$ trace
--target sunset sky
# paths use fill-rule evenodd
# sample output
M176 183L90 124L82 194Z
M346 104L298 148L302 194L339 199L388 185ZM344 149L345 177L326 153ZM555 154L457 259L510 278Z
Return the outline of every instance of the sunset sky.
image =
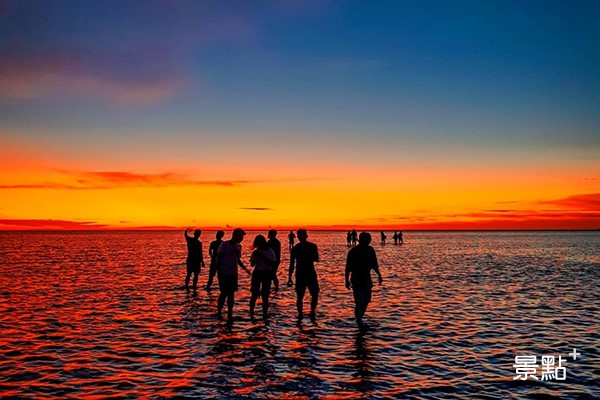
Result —
M0 229L76 229L166 227L270 227L425 229L599 229L600 225L600 1L312 1L0 1Z

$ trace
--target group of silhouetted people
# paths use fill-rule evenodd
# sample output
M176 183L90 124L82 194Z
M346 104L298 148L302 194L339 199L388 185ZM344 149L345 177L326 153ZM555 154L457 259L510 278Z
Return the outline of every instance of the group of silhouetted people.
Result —
M222 319L222 310L227 302L227 324L231 325L233 318L233 310L235 302L235 293L238 289L238 266L244 269L251 277L251 295L249 307L250 315L253 320L257 298L261 297L263 320L268 322L268 308L272 282L276 292L279 288L277 272L281 259L281 244L277 238L277 231L272 229L268 233L268 240L260 234L254 238L253 251L250 257L251 272L242 261L242 251L241 244L246 234L243 229L237 228L232 231L231 240L223 241L224 231L216 231L216 240L210 243L209 252L211 260L206 290L210 291L215 275L217 276L220 293L218 300L217 317ZM315 264L320 259L317 245L308 241L308 232L304 229L299 229L296 234L292 231L288 234L290 253L287 287L293 286L295 277L296 303L298 323L303 319L303 301L307 288L311 297L310 308L310 320L315 321L320 289ZM353 290L355 305L355 315L358 325L362 327L362 320L368 304L371 300L372 281L370 271L375 270L380 285L382 280L374 248L370 247L371 235L363 231L359 236L354 229L357 245L348 251L345 273L345 286ZM189 229L184 232L188 250L185 289L189 290L190 279L193 273L192 289L196 291L199 274L204 263L200 239L201 231L196 229L192 237L188 235ZM293 243L297 237L298 243Z
M353 230L347 232L346 239L348 247L356 246L359 241L357 232L354 228ZM403 233L400 231L394 231L393 239L395 245L403 245ZM386 243L387 236L384 231L380 231L381 243L383 245L387 244Z

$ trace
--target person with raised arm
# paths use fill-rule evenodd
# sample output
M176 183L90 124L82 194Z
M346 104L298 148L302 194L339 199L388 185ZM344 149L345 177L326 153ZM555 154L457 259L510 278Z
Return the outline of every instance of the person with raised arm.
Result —
M184 231L184 235L186 242L188 255L187 253L186 263L187 271L185 281L185 289L189 291L189 283L191 275L193 274L193 290L196 291L199 274L202 266L204 266L202 247L202 243L198 240L201 235L201 230L198 229L194 230L193 237L188 235L188 232L192 230L189 228Z

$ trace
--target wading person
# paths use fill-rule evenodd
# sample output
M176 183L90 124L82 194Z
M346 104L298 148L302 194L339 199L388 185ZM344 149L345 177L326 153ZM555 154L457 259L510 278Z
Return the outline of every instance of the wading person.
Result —
M238 288L238 266L242 267L249 275L251 273L246 267L241 260L241 243L246 233L240 227L233 230L231 239L222 243L219 248L217 254L217 274L219 285L220 295L218 299L218 308L217 315L220 320L222 317L222 310L226 300L228 308L227 321L230 326L233 321L233 310L235 298L235 293Z
M210 264L208 282L207 280L206 289L207 291L211 290L212 283L215 276L217 272L217 253L220 246L223 243L222 239L224 236L224 232L221 230L217 231L215 236L216 240L212 241L209 246L209 254L211 258L211 262Z
M361 327L363 326L363 317L366 311L368 305L371 300L372 289L373 283L371 277L371 270L375 271L378 277L378 281L381 286L383 280L379 268L375 251L370 245L371 241L371 235L366 232L362 232L359 237L358 245L348 251L345 272L345 282L347 290L352 288L354 297L355 307L355 316L357 324Z
M189 291L189 283L191 275L193 274L193 290L196 291L198 278L201 268L204 264L202 250L202 243L198 240L201 235L201 231L197 229L194 232L193 237L189 236L188 233L191 229L185 229L184 234L186 242L188 254L186 260L187 273L185 280L185 289Z
M278 268L280 264L281 260L281 245L280 241L276 238L277 234L277 230L271 229L268 233L268 244L269 248L273 250L276 258L276 262L273 271L273 278L274 290L278 292L279 286L279 281L277 276Z
M276 256L274 252L269 246L266 239L263 235L257 235L253 243L254 250L250 259L250 263L254 268L251 280L251 295L249 307L251 318L254 318L254 311L257 298L262 295L262 303L263 321L267 320L271 282L273 279L273 270L276 263Z
M289 275L287 285L292 286L293 284L292 277L295 267L296 271L296 290L297 300L296 302L298 314L298 323L303 319L303 300L307 287L311 296L311 308L310 317L314 322L316 315L316 307L318 302L319 286L314 263L319 261L318 250L317 245L307 241L308 235L306 229L299 229L297 232L299 243L292 248L290 258Z

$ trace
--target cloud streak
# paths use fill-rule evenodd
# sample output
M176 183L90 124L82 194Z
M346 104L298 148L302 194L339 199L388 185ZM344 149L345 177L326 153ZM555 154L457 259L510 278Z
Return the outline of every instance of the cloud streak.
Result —
M0 52L0 97L27 99L86 97L120 105L147 105L162 102L172 97L186 86L189 80L173 68L168 52L156 49L136 52L100 53L91 54L68 52L60 52L40 54L23 54L15 52Z
M257 180L199 180L186 177L173 172L169 172L156 174L144 173L137 173L122 171L60 171L63 177L67 177L70 182L66 183L50 182L46 182L27 184L6 184L0 185L0 190L23 189L72 190L100 190L124 188L144 187L153 188L187 186L214 186L231 187L255 183L264 182Z
M89 221L74 221L66 220L44 219L0 219L0 229L5 230L13 229L17 230L30 229L45 230L43 229L54 230L75 230L98 229L108 228L110 226L107 225Z

